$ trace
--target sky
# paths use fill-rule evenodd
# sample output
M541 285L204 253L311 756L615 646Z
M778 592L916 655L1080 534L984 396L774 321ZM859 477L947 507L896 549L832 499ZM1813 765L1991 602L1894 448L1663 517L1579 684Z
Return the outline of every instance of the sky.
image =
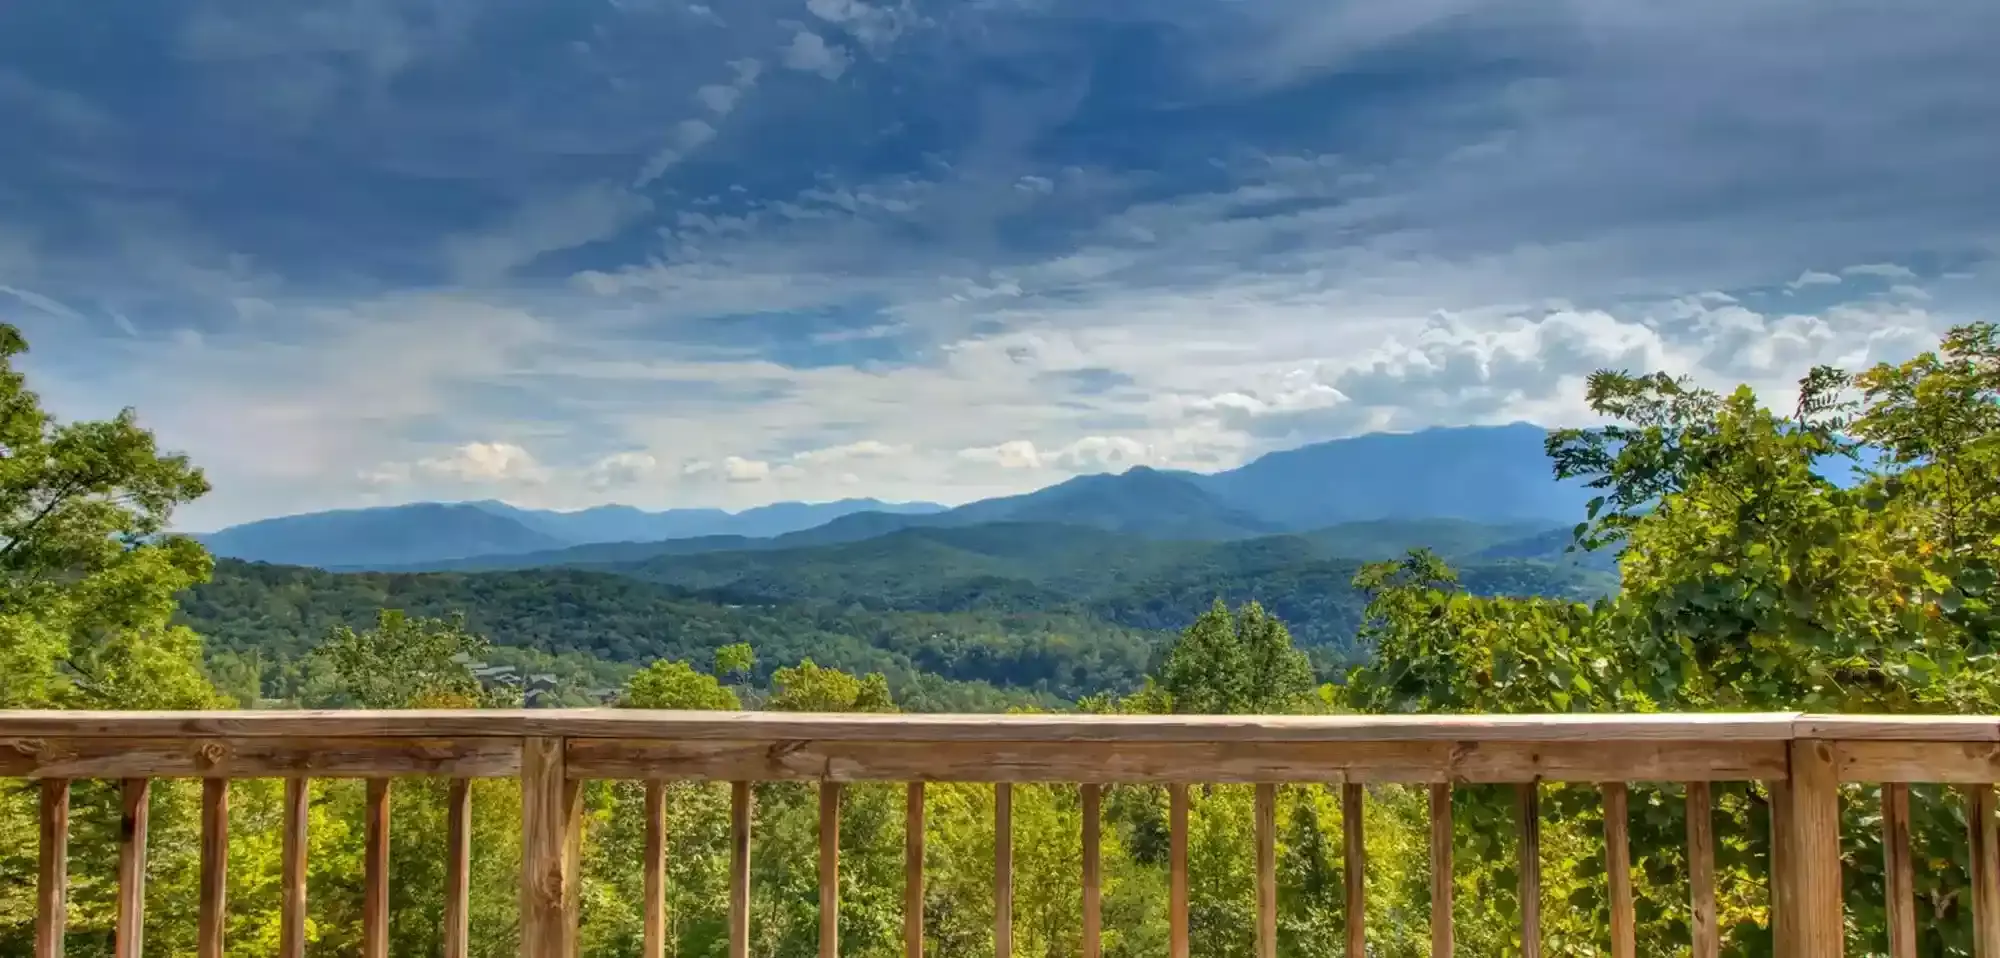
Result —
M530 507L747 505L856 496L960 502L1135 464L1215 471L1276 449L1365 432L1515 421L1587 423L1581 378L1595 368L1664 369L1716 385L1753 384L1777 402L1812 363L1860 366L1914 355L1954 323L1999 316L2000 5L1980 0L1377 0L319 0L12 0L0 5L0 315L29 337L29 380L59 417L101 417L124 407L207 470L216 492L179 514L187 530L309 510L424 500L502 499Z

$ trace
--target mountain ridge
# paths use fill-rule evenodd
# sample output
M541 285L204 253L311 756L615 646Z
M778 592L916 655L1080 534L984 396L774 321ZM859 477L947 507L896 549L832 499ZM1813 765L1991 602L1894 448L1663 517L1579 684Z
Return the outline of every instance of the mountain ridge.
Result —
M382 550L326 548L315 554L309 543L262 542L262 551L238 548L240 529L257 526L269 540L289 522L320 529L369 511L352 510L264 520L204 537L220 555L349 571L380 568L516 569L535 562L570 565L712 551L777 549L858 541L910 528L1017 522L1080 525L1165 541L1224 541L1306 531L1357 521L1438 519L1493 524L1533 522L1548 527L1580 517L1588 492L1580 483L1555 480L1544 452L1545 431L1528 423L1503 426L1438 428L1415 432L1370 434L1271 452L1234 469L1208 474L1138 466L1121 473L1082 474L1027 493L984 499L949 508L932 503L887 503L872 499L848 499L826 504L780 503L730 513L715 509L672 509L655 513L613 504L570 512L525 509L493 501L460 504L520 527L502 540L506 548L474 549L448 529L428 535L430 554L414 556L410 548ZM392 513L433 503L376 510Z

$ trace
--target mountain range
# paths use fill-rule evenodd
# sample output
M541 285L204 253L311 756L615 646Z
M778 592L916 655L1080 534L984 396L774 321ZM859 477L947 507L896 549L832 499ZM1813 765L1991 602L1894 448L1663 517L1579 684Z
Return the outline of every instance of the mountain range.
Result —
M732 513L714 509L674 509L654 513L616 504L572 512L521 509L499 502L433 503L315 513L257 521L197 537L223 557L334 569L493 569L640 562L656 557L727 551L757 551L860 542L908 529L973 527L998 523L1078 527L1160 541L1220 542L1301 533L1368 521L1453 520L1493 527L1518 527L1521 536L1579 518L1588 495L1580 484L1555 480L1544 452L1545 431L1531 424L1364 435L1268 454L1236 469L1208 474L1137 467L1120 474L1082 475L1030 493L976 501L955 507L858 499L816 504L788 502Z

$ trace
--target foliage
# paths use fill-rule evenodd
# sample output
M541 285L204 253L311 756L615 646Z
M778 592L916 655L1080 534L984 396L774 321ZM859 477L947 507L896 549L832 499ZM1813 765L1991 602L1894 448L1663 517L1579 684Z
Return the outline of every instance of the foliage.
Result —
M58 423L44 409L13 363L28 347L16 328L0 323L0 676L0 708L63 706L109 708L200 706L214 697L199 678L196 637L170 624L176 593L207 578L211 561L198 545L179 537L162 537L175 507L199 497L209 489L203 474L182 456L162 454L129 409L106 421Z
M1618 594L1589 606L1534 598L1479 598L1464 593L1445 564L1425 552L1368 567L1355 581L1371 595L1364 637L1377 655L1343 689L1343 705L1378 711L1810 710L1832 712L1993 712L2000 702L1991 598L2000 541L2000 335L1990 323L1956 328L1935 352L1854 375L1819 367L1802 378L1795 410L1781 415L1761 406L1747 388L1721 395L1663 375L1596 374L1588 398L1612 426L1553 434L1548 445L1558 473L1600 490L1575 534L1580 546L1616 545L1624 584ZM1767 954L1770 942L1760 878L1769 865L1768 796L1747 785L1718 787L1717 837L1724 920L1731 954ZM1913 799L1913 842L1926 866L1916 874L1924 954L1965 954L1969 939L1962 809L1921 788ZM1852 800L1844 804L1851 948L1880 948L1882 926L1879 822ZM1634 788L1633 862L1648 884L1669 887L1685 880L1678 789ZM1594 799L1564 788L1547 803L1550 842L1590 832ZM1470 788L1463 793L1473 834L1489 842L1509 828L1503 797ZM1601 867L1580 856L1545 864L1550 875L1577 884L1587 922L1602 902L1590 883ZM1669 943L1684 934L1686 913L1668 898L1643 915L1641 941ZM1558 914L1548 934L1582 936L1590 930ZM1503 875L1474 873L1490 892L1504 889ZM1842 466L1859 476L1852 485L1835 481Z
M381 709L411 707L417 703L451 701L492 706L506 704L505 697L483 689L467 664L479 658L489 646L484 638L466 631L462 616L446 620L411 618L397 610L382 610L374 628L358 632L346 626L335 626L312 654L329 664L335 685L323 705Z
M1297 711L1307 702L1313 689L1312 672L1304 654L1296 649L1284 624L1253 602L1233 613L1218 599L1209 611L1194 622L1167 652L1160 682L1174 712L1204 714L1279 714Z

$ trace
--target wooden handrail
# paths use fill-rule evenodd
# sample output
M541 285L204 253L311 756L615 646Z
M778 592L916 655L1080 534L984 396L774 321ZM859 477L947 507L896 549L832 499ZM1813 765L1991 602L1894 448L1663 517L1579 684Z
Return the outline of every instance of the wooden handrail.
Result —
M1694 958L1718 954L1711 781L1761 781L1772 802L1772 897L1779 958L1834 958L1842 948L1839 806L1842 783L1881 783L1892 958L1914 958L1908 782L1966 785L1976 942L2000 955L2000 820L1991 783L2000 781L2000 717L1767 714L1292 716L824 715L587 709L410 711L0 712L0 776L39 780L42 791L36 956L60 958L65 918L70 783L79 779L121 779L126 827L119 853L117 955L138 954L150 778L203 778L198 954L223 954L230 779L287 778L280 954L302 954L306 865L305 789L307 778L367 778L363 954L386 955L390 860L389 779L407 776L449 777L444 948L447 958L466 955L471 778L518 777L523 797L522 948L525 958L570 958L576 942L584 780L629 779L647 782L645 955L665 953L662 781L731 782L729 955L748 958L753 782L820 782L821 955L838 955L840 784L865 781L907 782L905 958L923 958L923 782L993 782L996 793L995 940L1000 958L1011 958L1011 785L1026 782L1078 783L1086 814L1099 814L1104 785L1133 783L1169 786L1171 955L1187 954L1187 837L1190 784L1255 784L1256 955L1276 954L1275 785L1292 781L1340 786L1350 958L1365 955L1363 784L1401 782L1430 788L1433 954L1452 953L1452 791L1465 783L1506 783L1517 787L1524 954L1539 954L1539 800L1542 782L1597 783L1603 792L1612 956L1636 954L1626 807L1629 781L1686 782ZM1100 952L1098 822L1083 827L1083 949L1087 958Z

